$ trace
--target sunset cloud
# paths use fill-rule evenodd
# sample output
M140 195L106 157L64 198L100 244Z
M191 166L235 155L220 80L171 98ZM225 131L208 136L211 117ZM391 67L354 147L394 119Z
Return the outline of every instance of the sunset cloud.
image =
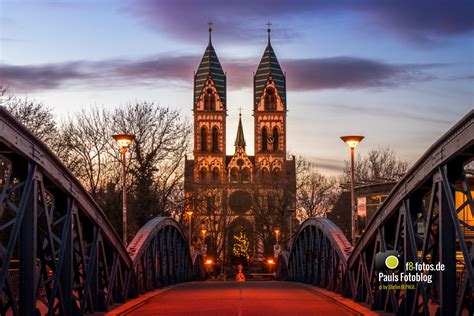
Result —
M474 1L457 1L453 3L448 1L432 0L409 1L411 0L389 1L363 0L357 1L348 0L336 1L326 0L322 1L306 0L294 2L281 0L265 1L257 1L243 0L236 2L228 2L203 0L189 1L165 1L142 0L130 2L126 10L140 19L148 26L171 36L193 41L201 39L205 21L212 19L217 26L219 31L217 35L220 41L253 40L257 30L261 30L268 19L280 21L280 25L289 25L289 27L281 27L276 33L279 39L292 39L299 31L290 27L293 23L284 23L284 21L292 21L296 17L310 21L322 21L329 16L350 15L369 31L377 30L388 33L402 41L421 46L430 46L442 42L445 37L455 36L474 32Z
M16 65L0 64L0 81L14 90L29 92L33 91L55 89L69 86L108 87L114 87L164 81L178 81L192 83L192 75L198 64L200 56L177 56L163 55L154 57L133 60L129 59L114 59L91 62L87 61L77 61L65 63L37 65ZM426 81L436 79L428 70L443 65L437 64L394 64L373 60L347 56L342 57L303 59L290 59L281 61L283 69L287 72L289 89L296 91L303 91L333 89L358 89L399 86L413 82ZM233 59L225 60L221 61L228 77L229 88L233 89L252 88L252 74L256 67L258 58L254 61Z

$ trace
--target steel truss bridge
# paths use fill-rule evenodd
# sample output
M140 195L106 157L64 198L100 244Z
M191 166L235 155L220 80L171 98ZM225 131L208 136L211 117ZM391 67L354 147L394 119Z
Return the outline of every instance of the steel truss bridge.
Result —
M204 278L202 258L198 256L192 258L181 228L174 220L167 218L155 218L141 228L127 249L105 215L79 182L50 150L30 132L0 107L0 173L0 268L0 315L32 315L45 314L78 315L100 311L105 311L115 304L124 302L145 292L167 285Z
M120 238L102 211L73 175L45 145L4 110L0 108L0 247L0 315L30 315L45 314L78 315L106 310L149 291L172 284L194 280L202 280L205 276L202 257L197 254L191 254L182 230L176 222L169 218L154 218L142 227L126 249ZM474 272L472 264L474 253L473 225L471 221L459 219L458 212L474 211L472 188L467 169L474 156L474 112L473 110L442 137L421 157L392 191L375 215L354 247L347 240L339 228L326 218L310 218L300 226L290 251L282 253L278 261L277 274L278 279L307 283L330 290L368 305L375 310L393 312L404 315L417 314L435 314L437 310L444 315L473 313ZM414 290L380 287L375 262L375 253L397 250L402 262L443 263L446 268L443 273L429 272L433 279L432 283L417 282ZM406 265L402 264L399 268L404 271Z
M366 304L373 310L393 312L402 315L434 315L437 311L442 315L459 315L467 312L471 316L474 312L474 276L472 263L474 254L474 221L463 220L458 214L463 212L473 220L474 205L472 193L474 180L469 181L468 168L474 157L474 111L471 111L428 149L396 186L373 217L358 241L353 248L336 224L325 218L310 218L301 225L290 252L281 255L277 272L279 279L308 283L340 294ZM432 283L417 282L413 289L395 288L394 284L379 282L375 259L377 253L394 250L400 254L401 263L397 271L408 273L406 263L443 263L446 269L442 273L430 271Z

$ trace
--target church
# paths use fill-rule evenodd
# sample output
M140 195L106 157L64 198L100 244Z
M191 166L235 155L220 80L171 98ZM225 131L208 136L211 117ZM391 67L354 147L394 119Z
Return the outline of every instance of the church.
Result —
M265 258L273 257L278 244L285 248L296 228L295 209L296 178L295 169L295 158L287 155L286 119L287 115L286 79L271 44L270 35L272 29L268 28L268 42L253 79L254 155L248 155L240 113L237 131L233 133L235 149L231 155L226 154L226 124L228 105L227 94L227 75L222 66L211 41L212 23L209 28L209 43L194 76L193 108L194 136L193 159L185 159L185 183L186 213L191 214L183 224L192 223L191 238L193 249L203 251L206 256L214 258L222 266L230 267L237 264L251 267L261 265Z

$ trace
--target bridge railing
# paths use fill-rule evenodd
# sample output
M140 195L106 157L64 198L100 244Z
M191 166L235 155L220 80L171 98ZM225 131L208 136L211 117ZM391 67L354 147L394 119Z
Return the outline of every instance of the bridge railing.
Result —
M157 217L146 223L138 232L128 247L129 254L133 262L134 274L134 288L137 292L133 294L138 295L165 286L173 284L195 280L201 280L204 269L202 263L194 255L194 259L190 254L188 244L178 223L171 218Z
M302 225L292 247L287 267L290 280L312 283L338 292L340 281L345 278L343 295L352 297L357 301L366 303L376 310L384 310L406 315L422 313L427 314L437 311L444 315L460 314L464 311L474 313L474 302L471 294L474 290L474 276L472 264L474 252L473 231L474 204L472 194L472 181L468 174L474 158L474 111L471 111L436 142L428 150L413 166L401 181L396 185L370 222L365 231L352 250L344 236L338 230L322 229L321 226L331 226L326 219L310 219ZM379 272L412 273L410 263L414 265L442 263L446 269L442 272L424 271L425 275L430 276L432 282L407 282L408 287L401 287L400 283L379 281ZM377 268L376 253L394 250L399 254L400 264L395 270L389 271Z
M165 218L154 218L142 228L127 250L106 216L80 183L53 153L25 127L14 119L7 111L0 107L0 306L0 315L14 315L53 314L74 315L107 310L111 305L124 302L129 298L163 285L191 280L193 268L187 244L177 223L173 220Z

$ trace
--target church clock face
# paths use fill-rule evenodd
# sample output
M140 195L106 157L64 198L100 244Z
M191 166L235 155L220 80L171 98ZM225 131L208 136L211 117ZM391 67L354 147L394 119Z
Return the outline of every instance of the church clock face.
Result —
M230 194L229 201L229 206L233 212L234 212L239 215L243 215L248 211L249 211L252 205L252 199L251 195L247 191L239 190Z
M273 136L269 136L268 139L267 138L269 144L273 144L274 140Z

